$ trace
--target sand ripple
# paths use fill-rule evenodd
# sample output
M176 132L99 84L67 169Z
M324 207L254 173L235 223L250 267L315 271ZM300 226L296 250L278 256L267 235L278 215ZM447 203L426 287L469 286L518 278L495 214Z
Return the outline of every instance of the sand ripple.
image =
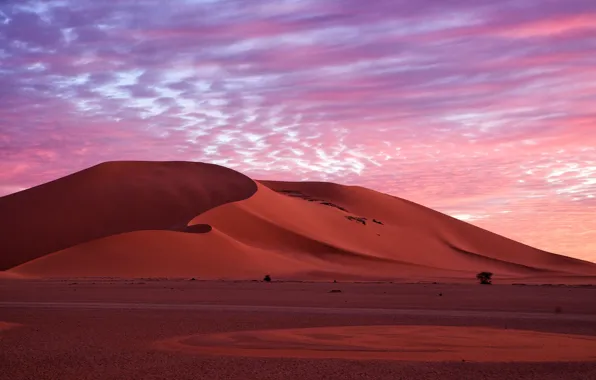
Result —
M589 336L570 335L530 331L476 327L432 326L345 326L341 327L330 327L248 331L178 337L158 342L158 348L188 353L218 355L260 357L330 358L345 359L423 361L467 361L490 362L591 361L596 359L596 338Z

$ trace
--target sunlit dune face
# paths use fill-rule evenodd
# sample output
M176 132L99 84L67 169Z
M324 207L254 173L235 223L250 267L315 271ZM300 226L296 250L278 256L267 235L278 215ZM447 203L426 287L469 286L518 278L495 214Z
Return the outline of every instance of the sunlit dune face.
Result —
M421 361L526 362L557 361L589 361L596 360L596 337L558 334L529 331L478 327L430 326L347 326L272 330L247 331L180 337L158 342L157 348L202 355L220 355L262 357L285 357L317 359L343 359Z

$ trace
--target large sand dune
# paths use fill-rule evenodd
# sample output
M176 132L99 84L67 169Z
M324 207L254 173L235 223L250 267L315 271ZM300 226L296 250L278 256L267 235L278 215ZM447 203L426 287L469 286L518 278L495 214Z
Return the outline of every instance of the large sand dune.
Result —
M249 178L235 171L219 166L201 163L179 162L108 162L24 191L0 198L0 228L1 240L0 271L51 253L92 240L120 233L141 230L158 229L163 230L184 228L187 222L196 215L218 205L250 197L257 190L254 182Z
M343 279L414 279L470 281L478 271L492 271L497 279L554 279L558 282L588 282L596 273L596 264L542 251L500 236L414 203L364 188L327 183L254 181L232 170L212 165L180 162L125 162L106 164L0 199L0 225L8 238L3 250L0 267L16 274L38 276L111 276L134 277L159 276L199 276L205 278L255 278L267 273L284 278Z

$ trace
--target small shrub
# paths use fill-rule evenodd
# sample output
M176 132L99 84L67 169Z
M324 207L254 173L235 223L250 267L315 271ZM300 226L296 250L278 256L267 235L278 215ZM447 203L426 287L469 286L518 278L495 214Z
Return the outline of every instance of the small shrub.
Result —
M488 285L492 284L492 277L493 273L489 272L481 272L477 274L476 277L479 281L480 284Z
M329 293L341 293L342 291L338 289L332 289L334 290L330 290Z
M262 280L266 282L270 282L272 281L270 275L265 275L264 279Z

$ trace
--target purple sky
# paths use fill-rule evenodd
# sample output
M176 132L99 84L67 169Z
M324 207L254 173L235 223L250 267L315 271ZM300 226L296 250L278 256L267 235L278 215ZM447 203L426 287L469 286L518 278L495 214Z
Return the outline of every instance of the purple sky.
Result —
M197 160L228 166L258 179L321 180L360 185L406 198L542 249L596 261L596 0L532 0L528 1L446 0L185 0L173 1L139 0L98 1L84 0L39 1L3 0L0 6L0 195L18 191L107 160Z

